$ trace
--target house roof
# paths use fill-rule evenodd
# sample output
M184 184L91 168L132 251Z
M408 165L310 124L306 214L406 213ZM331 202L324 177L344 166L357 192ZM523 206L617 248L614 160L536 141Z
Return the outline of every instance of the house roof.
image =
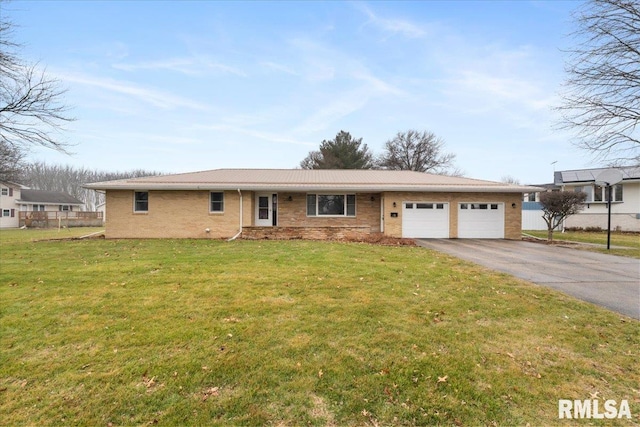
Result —
M519 193L539 190L538 188L465 178L431 174L411 171L371 170L317 170L295 169L218 169L206 171L117 180L85 184L87 188L102 190L128 189L133 190L215 190L284 191L330 191L335 190L361 192L398 191L461 192L498 192Z
M623 181L640 179L640 165L635 166L616 168L599 168L562 171L555 172L554 180L556 184L560 185L564 183L591 182L595 181L599 174L609 169L616 169L621 172Z
M67 193L61 192L38 190L25 189L21 190L20 199L16 201L19 203L44 203L74 205L81 205L84 203Z
M2 184L8 187L16 189L26 189L29 188L25 186L14 182L2 180L0 180L0 184Z

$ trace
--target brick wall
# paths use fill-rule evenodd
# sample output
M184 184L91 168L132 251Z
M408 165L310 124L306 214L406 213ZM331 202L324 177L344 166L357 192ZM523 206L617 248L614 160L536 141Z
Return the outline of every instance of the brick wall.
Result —
M147 213L133 213L133 190L108 190L106 196L106 238L230 238L239 231L239 205L240 197L237 191L225 191L224 213L209 213L209 191L149 191L149 208ZM380 233L381 193L364 193L356 195L356 217L307 217L306 212L306 193L282 192L278 194L278 227L268 231L272 238L276 232L301 235L301 229L310 229L302 233L308 238L341 238L339 234L347 233L351 237L365 233ZM496 202L505 204L505 239L519 239L521 231L521 194L444 193L384 193L384 234L394 237L402 237L402 201L450 202L450 237L457 237L458 202L476 202L481 203ZM255 226L255 196L253 192L243 190L243 227ZM397 218L391 218L391 212L398 212ZM512 203L516 203L516 208L511 207ZM396 202L396 207L391 206Z
M281 227L354 227L367 228L372 232L380 232L380 195L377 193L364 193L356 195L356 217L311 217L307 216L306 203L306 193L278 193L278 225Z
M224 191L224 213L209 213L209 191L149 191L149 202L148 213L133 213L133 191L127 190L107 190L106 195L106 238L222 238L234 236L239 231L239 196L237 191ZM246 211L247 203L246 199L244 205ZM204 230L210 229L209 234Z
M493 193L489 194L483 193L419 193L400 192L396 193L384 193L384 234L394 237L402 237L402 201L425 202L444 202L449 203L450 218L449 225L449 236L457 239L458 231L458 204L463 202L476 203L483 203L496 202L505 204L505 239L521 239L522 202L520 193ZM391 217L392 212L397 213L397 217ZM516 203L516 207L512 209L512 203ZM395 201L397 207L392 207Z

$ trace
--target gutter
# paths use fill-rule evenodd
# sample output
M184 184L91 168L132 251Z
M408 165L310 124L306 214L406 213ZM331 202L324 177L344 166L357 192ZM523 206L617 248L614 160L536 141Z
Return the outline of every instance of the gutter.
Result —
M242 234L243 228L243 198L242 193L240 189L237 189L239 196L240 203L239 212L239 232L235 235L226 241L233 241Z
M304 192L329 192L333 191L350 192L430 192L477 193L486 192L503 193L521 193L542 191L542 188L533 186L496 186L480 185L474 186L452 185L414 185L400 184L394 185L364 184L266 184L255 184L243 185L242 189L246 191L264 191L285 192L289 191ZM217 183L203 184L171 184L141 183L139 184L113 185L102 185L94 186L89 184L82 187L98 190L142 190L148 191L159 190L171 191L180 190L240 190L236 184Z

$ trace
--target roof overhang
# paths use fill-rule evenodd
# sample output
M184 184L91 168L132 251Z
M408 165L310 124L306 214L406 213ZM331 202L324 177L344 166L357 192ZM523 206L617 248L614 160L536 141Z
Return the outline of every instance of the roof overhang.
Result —
M253 184L241 183L234 184L230 183L218 184L214 183L172 184L165 183L161 184L147 182L131 183L115 183L111 184L107 183L86 184L84 187L97 190L113 190L176 191L212 191L217 190L238 191L308 192L316 191L321 192L328 192L335 191L360 193L364 192L371 193L394 192L433 192L506 193L522 193L544 191L543 188L531 186L489 185L466 186L454 185L397 185L389 184L384 186L369 184L348 185L322 184L298 185L300 184L258 183Z

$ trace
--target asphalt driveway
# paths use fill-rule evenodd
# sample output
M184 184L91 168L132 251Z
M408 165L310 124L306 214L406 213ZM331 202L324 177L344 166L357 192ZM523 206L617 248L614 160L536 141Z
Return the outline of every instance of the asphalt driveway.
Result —
M585 301L593 303L640 320L640 260L631 258L596 253L523 241L467 239L421 239L415 241L421 246L443 252L534 283L556 289Z

